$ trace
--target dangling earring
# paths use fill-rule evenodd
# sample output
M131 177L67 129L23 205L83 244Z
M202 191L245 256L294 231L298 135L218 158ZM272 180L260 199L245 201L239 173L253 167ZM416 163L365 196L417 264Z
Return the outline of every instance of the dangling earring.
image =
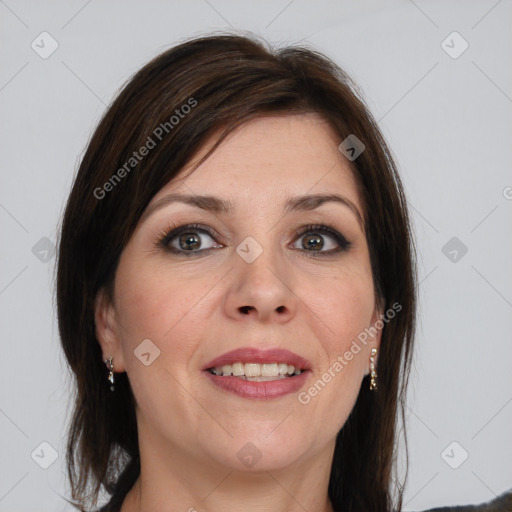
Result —
M370 361L370 390L377 390L377 374L375 370L375 357L377 353L377 348L372 348L371 352Z
M114 368L112 356L110 356L108 360L105 360L105 364L106 364L109 371L108 379L111 383L110 388L111 391L114 391L114 374L113 372Z

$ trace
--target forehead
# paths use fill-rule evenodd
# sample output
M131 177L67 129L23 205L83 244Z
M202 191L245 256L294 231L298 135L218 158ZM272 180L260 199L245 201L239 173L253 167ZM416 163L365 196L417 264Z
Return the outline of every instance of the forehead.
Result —
M277 201L296 195L339 192L350 198L356 205L360 206L357 182L350 164L338 149L341 141L326 121L317 114L266 116L251 120L229 134L207 160L191 173L193 168L217 140L218 133L214 134L194 157L186 167L152 199L156 200L171 192L205 193L231 199L233 203L261 201L264 197Z

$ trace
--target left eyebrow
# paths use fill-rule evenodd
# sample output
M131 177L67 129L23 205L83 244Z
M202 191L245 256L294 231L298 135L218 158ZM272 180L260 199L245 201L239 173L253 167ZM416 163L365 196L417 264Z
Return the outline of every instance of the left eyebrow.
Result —
M312 210L317 208L327 202L335 202L344 205L349 208L356 217L361 228L364 232L364 221L358 209L352 201L345 197L335 194L317 194L313 195L309 195L299 196L288 199L285 205L285 212Z

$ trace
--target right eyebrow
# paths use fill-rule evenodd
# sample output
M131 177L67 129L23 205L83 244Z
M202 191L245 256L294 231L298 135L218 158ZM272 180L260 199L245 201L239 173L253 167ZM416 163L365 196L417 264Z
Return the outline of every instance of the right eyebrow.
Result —
M233 206L231 202L213 196L201 195L169 194L160 199L150 206L147 209L141 217L141 222L150 216L156 211L171 203L178 202L197 207L204 210L216 213L228 213L233 211Z

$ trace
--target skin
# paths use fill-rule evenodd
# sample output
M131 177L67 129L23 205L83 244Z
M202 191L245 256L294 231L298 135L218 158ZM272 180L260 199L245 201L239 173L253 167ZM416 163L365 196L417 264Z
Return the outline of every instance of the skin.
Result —
M116 274L113 304L100 291L96 303L96 331L105 359L112 355L115 372L127 372L136 399L142 474L123 503L122 512L178 510L332 511L327 490L336 436L353 408L364 376L368 373L370 349L380 345L380 331L306 406L300 403L295 392L273 400L246 399L212 385L200 369L215 357L238 347L287 348L309 360L313 369L301 392L318 380L349 347L358 334L375 323L382 311L376 306L367 240L356 215L345 205L329 201L311 211L284 212L284 203L290 196L338 193L351 201L364 219L364 210L349 163L337 148L341 140L317 114L265 116L251 121L234 131L204 164L187 177L187 171L206 151L208 144L180 174L156 194L148 208L170 193L206 194L232 201L234 213L216 213L180 203L170 203L142 219L122 254ZM195 229L202 245L191 256L174 254L156 246L160 233L167 233L170 224L198 223L211 227L218 235L213 238ZM352 244L345 252L314 256L304 244L315 230L297 235L301 228L310 224L328 225L337 230ZM249 235L263 248L263 253L250 265L236 253L236 247ZM146 367L133 352L147 338L159 348L160 356ZM247 468L236 455L248 443L252 443L262 456L256 464ZM339 246L329 235L322 235L324 252ZM171 243L180 248L178 235ZM252 306L247 315L240 307ZM208 254L199 251L213 247Z

